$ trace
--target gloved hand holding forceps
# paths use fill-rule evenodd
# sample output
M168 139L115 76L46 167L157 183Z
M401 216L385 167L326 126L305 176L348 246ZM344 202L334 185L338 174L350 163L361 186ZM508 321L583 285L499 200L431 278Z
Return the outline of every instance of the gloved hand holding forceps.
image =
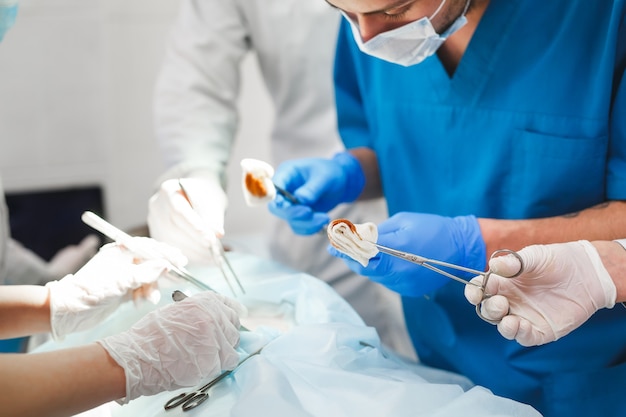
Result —
M332 159L313 158L289 161L280 165L273 177L275 183L295 195L301 204L293 204L279 196L269 204L270 212L287 221L295 232L301 234L313 234L330 221L326 212L339 204L352 202L360 196L365 186L365 174L358 160L348 152L336 154ZM379 237L376 243L396 249L466 266L473 269L484 270L486 262L486 249L477 219L473 216L448 217L416 213L398 213L378 226ZM402 260L382 254L375 256L366 267L329 246L329 254L343 259L350 269L403 295L418 296L431 292L448 282L446 278L426 269L418 268Z
M288 222L294 232L301 235L310 235L317 232L329 223L328 211L343 203L351 203L359 197L365 185L365 176L358 160L348 152L337 153L332 159L316 158L310 158L287 161L278 166L272 179L277 186L289 192L298 200L300 204L295 204L279 194L268 205L270 212L280 218Z
M226 283L235 297L237 295L236 288L245 294L245 290L227 258L220 238L224 235L223 225L226 202L225 194L216 178L205 176L203 177L179 178L175 180L168 180L163 183L159 191L150 199L148 220L151 236L179 246L197 262L202 264L213 263L218 267Z
M616 301L616 288L594 245L588 241L577 241L565 243L529 246L517 252L519 258L509 255L490 259L489 266L493 272L484 290L492 296L483 300L483 292L479 286L466 285L465 296L473 305L482 302L481 313L484 317L498 322L497 327L502 336L510 340L514 339L524 346L540 345L555 341L571 332L586 321L599 309L613 307ZM520 262L524 265L523 272L518 276L509 278L520 269ZM482 285L482 276L470 280L474 284Z
M486 258L486 247L481 234L477 219L473 216L447 217L429 214L400 212L378 225L378 237L377 244L398 250L480 271L485 270ZM334 256L342 258L350 269L375 281L405 296L417 297L431 292L449 282L449 278L428 269L420 267L403 259L380 252L370 260L366 267L329 245L329 252ZM466 272L463 277L469 278Z
M151 198L149 202L148 223L151 237L180 249L187 258L191 261L204 264L216 262L216 252L212 249L224 235L224 217L227 204L226 195L216 175L201 172L177 179L169 179L163 182L158 190ZM181 189L181 183L184 183L184 193Z

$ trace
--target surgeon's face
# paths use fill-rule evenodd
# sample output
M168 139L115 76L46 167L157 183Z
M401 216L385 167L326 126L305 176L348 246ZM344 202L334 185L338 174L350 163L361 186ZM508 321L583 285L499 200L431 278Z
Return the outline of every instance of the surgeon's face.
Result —
M15 22L16 17L17 13L17 0L0 0L0 42L4 37L4 36L8 30L12 27Z
M342 11L358 24L362 41L366 42L380 33L389 31L425 17L431 17L439 7L443 0L325 0L332 6ZM434 28L440 33L448 27L461 13L466 4L466 0L446 0L441 10L432 21Z

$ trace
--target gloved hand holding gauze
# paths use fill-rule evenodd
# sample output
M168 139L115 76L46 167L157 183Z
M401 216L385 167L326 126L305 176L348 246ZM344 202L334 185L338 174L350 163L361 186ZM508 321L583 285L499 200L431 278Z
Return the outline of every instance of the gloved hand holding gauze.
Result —
M379 252L374 244L377 240L378 236L378 230L376 225L370 222L361 224L355 224L345 219L335 219L327 226L327 234L330 241L331 245L341 252L351 257L365 267L369 264L369 259L375 256Z
M138 397L195 385L206 379L216 376L224 370L231 370L238 364L239 356L235 349L239 342L239 314L245 314L245 308L236 301L212 292L206 291L151 312L138 321L132 328L122 333L108 337L98 342L125 372L126 382L126 397L120 401L125 403Z

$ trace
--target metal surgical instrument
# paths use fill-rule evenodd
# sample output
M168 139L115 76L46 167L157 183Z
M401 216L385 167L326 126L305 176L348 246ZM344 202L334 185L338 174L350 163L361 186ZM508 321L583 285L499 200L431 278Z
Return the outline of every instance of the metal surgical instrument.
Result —
M224 280L230 289L235 298L237 295L233 286L231 283L231 276L243 294L246 294L245 290L230 263L227 257L223 246L221 240L216 238L214 242L211 246L211 250L213 251L219 268ZM182 194L194 211L195 209L187 192L182 182L182 179L178 178L178 183ZM225 263L226 268L223 267ZM228 270L228 273L225 271Z
M482 315L481 308L483 302L493 295L486 293L486 287L492 273L491 268L485 272L441 261L434 260L410 253L397 250L373 242L369 242L375 245L380 252L403 259L407 261L424 267L459 282L481 288L483 294L480 302L476 306L476 312L479 317L487 322L494 324L500 323L496 320L489 319ZM443 270L438 267L444 267L473 274L478 276L482 276L483 280L481 285L472 282L459 277ZM507 249L502 249L492 253L490 259L499 256L510 254L514 255L520 261L520 269L516 274L509 277L512 278L519 276L524 270L524 266L522 258L517 252Z
M274 186L278 194L282 195L285 198L293 204L301 204L299 200L291 193L285 189L273 183Z
M187 393L182 393L170 399L164 406L165 410L170 410L182 404L182 411L187 411L196 407L206 401L209 397L208 390L241 367L247 360L256 355L260 354L263 346L256 351L252 353L238 363L238 365L232 370L224 372L208 383L195 391Z
M91 211L87 211L82 214L81 218L83 222L106 236L115 242L122 245L138 256L145 259L163 259L162 255L156 252L152 252L144 247L134 244L132 237L126 233L112 225ZM215 292L213 288L192 276L187 270L170 263L168 267L168 272L175 276L183 279L193 284L203 290L209 290Z

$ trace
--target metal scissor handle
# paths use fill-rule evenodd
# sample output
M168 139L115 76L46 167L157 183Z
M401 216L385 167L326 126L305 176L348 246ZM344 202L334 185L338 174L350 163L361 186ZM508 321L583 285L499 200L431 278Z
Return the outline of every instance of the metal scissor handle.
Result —
M224 372L197 390L189 393L182 393L172 398L166 402L164 406L165 410L170 410L182 404L182 411L187 411L196 407L206 401L209 397L208 390L228 376L235 372L239 368L249 359L254 356L260 354L264 346L255 351L239 362L237 366L234 369Z
M187 411L194 408L198 406L208 399L209 398L209 394L205 392L196 395L190 399L185 402L182 407L182 411Z
M480 287L483 293L482 299L476 306L476 312L479 317L489 323L496 324L501 320L492 320L487 318L482 315L481 310L482 302L493 295L486 293L486 287L492 272L490 269L485 272L445 262L427 258L414 254L394 249L373 242L369 242L376 246L380 252L403 259L409 262L422 266L463 284L476 286ZM484 277L481 286L475 283L461 278L446 271L438 267L444 267ZM519 276L524 270L523 260L517 252L507 249L502 249L496 251L491 254L490 259L500 256L510 254L514 255L520 261L520 270L508 278L513 278Z
M481 287L482 293L483 291L483 296L481 300L475 307L477 315L483 320L489 323L493 324L497 324L502 320L494 320L487 318L483 316L481 310L483 302L489 298L490 298L494 295L486 293L486 287L492 272L490 268L487 272L481 274L484 278ZM496 257L510 254L514 256L519 260L520 264L520 268L517 273L506 278L514 278L522 274L524 270L524 264L522 259L520 255L515 251L507 249L502 249L494 252L490 255L490 260Z
M167 402L164 407L167 410L174 408L180 405L182 405L183 412L196 407L209 398L209 395L206 391L232 373L232 371L226 371L196 391L188 393L182 393L174 397Z

